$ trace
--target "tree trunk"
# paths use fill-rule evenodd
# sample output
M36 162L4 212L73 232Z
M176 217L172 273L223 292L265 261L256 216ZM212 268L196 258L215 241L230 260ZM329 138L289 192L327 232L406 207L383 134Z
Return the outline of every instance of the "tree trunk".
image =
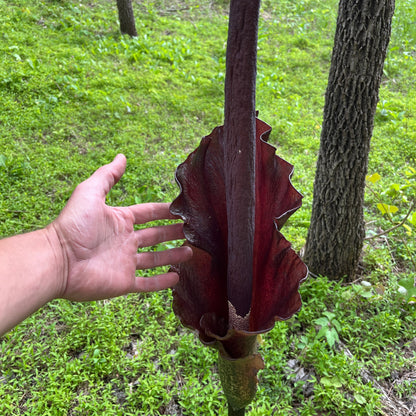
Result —
M327 276L332 279L346 277L350 281L354 278L365 235L363 213L364 190L370 145L384 62L390 37L392 19L395 4L394 0L340 0L335 38L325 102L320 148L318 157L314 188L312 216L305 249L304 260L313 273Z
M136 37L137 33L135 23L134 12L133 14L132 0L117 0L117 5L119 17L120 26L120 30L122 34L127 34L132 37Z

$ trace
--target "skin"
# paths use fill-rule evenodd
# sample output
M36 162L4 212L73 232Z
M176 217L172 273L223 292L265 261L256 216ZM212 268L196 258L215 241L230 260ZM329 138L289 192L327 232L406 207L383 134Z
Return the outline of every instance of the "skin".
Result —
M113 162L101 167L89 178L77 186L71 197L57 219L43 229L7 238L0 241L0 335L5 333L38 309L53 299L60 298L76 301L89 301L114 297L134 292L145 292L162 290L174 286L178 280L178 275L172 272L150 277L136 277L136 270L184 262L192 256L192 250L188 247L175 248L158 252L140 252L139 249L163 242L184 238L181 223L135 230L135 224L143 224L151 221L174 218L169 212L169 204L161 203L140 204L127 207L111 207L105 204L106 195L122 176L126 167L126 158L122 155L117 155Z

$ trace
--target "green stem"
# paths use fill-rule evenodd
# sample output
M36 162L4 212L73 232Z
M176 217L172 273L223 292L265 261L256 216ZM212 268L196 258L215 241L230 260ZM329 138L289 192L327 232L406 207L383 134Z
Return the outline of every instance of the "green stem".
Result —
M228 404L228 416L244 416L245 414L245 408L240 409L238 410L234 410L230 404Z

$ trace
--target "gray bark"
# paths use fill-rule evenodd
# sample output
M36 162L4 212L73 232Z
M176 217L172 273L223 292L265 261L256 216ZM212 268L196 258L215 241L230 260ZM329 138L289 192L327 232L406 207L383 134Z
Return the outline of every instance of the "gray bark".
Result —
M135 24L135 20L133 10L132 4L132 0L117 0L117 5L119 17L120 26L120 30L122 34L127 34L132 37L137 37L137 32Z
M305 249L304 261L313 273L326 276L333 279L345 277L349 280L353 279L357 268L365 234L363 215L364 190L370 145L384 62L391 32L391 26L395 3L394 0L340 0L335 38L325 102L320 148L318 157L314 188L312 216Z

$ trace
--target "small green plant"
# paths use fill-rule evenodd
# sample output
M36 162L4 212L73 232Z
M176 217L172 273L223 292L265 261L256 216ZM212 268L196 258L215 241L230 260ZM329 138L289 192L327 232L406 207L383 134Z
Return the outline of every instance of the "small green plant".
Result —
M402 124L405 118L405 111L400 111L392 106L387 100L381 100L378 106L378 110L376 113L376 119L382 122L388 122L392 123L395 128L399 127L400 124Z
M411 236L412 230L408 223L416 228L416 210L414 210L416 203L416 169L410 166L404 170L404 179L403 183L392 183L388 185L388 187L378 192L372 188L369 188L372 194L375 195L378 201L376 206L382 215L386 215L390 222L394 223L396 218L393 216L399 213L400 208L395 203L408 206L407 213L401 217L399 224L405 228L407 233ZM375 184L382 179L381 175L377 173L374 173L366 177L368 184Z
M336 343L340 341L339 337L339 333L341 330L341 326L340 322L336 318L336 314L329 311L324 311L322 317L315 319L314 324L321 326L316 336L316 339L320 339L324 337L331 349L335 347Z
M401 296L403 296L404 300L408 303L416 304L416 276L412 275L407 277L403 278L398 281L399 287L399 292Z
M413 265L413 268L416 272L416 262L414 256L414 238L410 239L413 235L416 229L416 169L408 165L404 170L403 182L399 183L391 183L386 186L376 188L376 184L382 181L382 177L379 173L374 173L366 177L368 188L375 200L377 209L383 217L390 225L389 227L377 232L370 230L367 240L374 239L382 236L386 236L400 228L404 229L405 233L399 238L404 248L405 253Z
M403 382L395 384L394 389L396 395L401 398L402 397L410 399L416 394L416 379L412 379L408 380L404 380Z

